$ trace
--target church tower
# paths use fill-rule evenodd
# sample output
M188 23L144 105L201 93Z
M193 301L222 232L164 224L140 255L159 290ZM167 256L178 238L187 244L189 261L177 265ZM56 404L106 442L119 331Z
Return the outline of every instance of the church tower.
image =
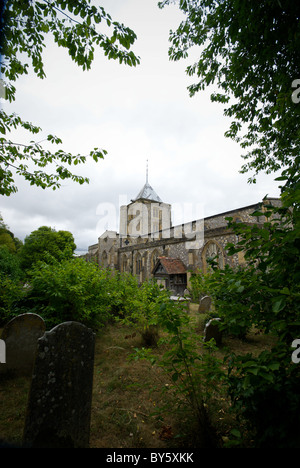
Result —
M147 163L146 176L146 182L135 198L130 201L132 202L120 208L120 236L133 238L144 237L149 237L155 239L159 239L161 235L161 230L170 229L171 225L171 205L163 202L149 183L148 176L148 165Z

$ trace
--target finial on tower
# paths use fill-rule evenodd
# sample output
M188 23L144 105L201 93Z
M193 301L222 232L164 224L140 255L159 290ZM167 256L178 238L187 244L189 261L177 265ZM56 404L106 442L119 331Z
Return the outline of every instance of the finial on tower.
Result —
M146 182L142 189L136 197L132 200L130 201L136 201L140 199L146 199L162 203L162 201L160 198L153 189L148 182L148 158L146 161Z
M148 185L148 160L147 158L146 171L146 182Z

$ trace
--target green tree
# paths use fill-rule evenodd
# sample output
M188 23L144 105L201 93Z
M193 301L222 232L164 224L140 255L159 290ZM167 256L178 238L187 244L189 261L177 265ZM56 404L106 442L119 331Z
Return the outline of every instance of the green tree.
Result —
M101 48L108 59L114 59L131 66L138 64L139 60L130 49L136 38L135 33L129 28L118 22L112 20L111 16L100 6L92 5L90 0L75 1L71 0L8 0L1 3L0 34L0 49L2 84L6 98L11 102L15 99L16 88L14 83L20 76L27 73L30 66L38 77L42 79L46 76L44 69L42 55L45 45L45 37L51 34L57 46L66 48L72 60L84 70L89 70L94 57L95 48ZM16 114L9 115L2 109L0 113L0 180L0 195L9 195L18 190L15 181L15 173L20 174L34 186L58 188L63 179L71 179L81 184L88 182L87 178L72 173L67 166L82 164L90 157L97 161L105 156L106 151L94 148L87 155L73 155L60 149L55 152L48 150L38 141L14 142L8 137L12 130L21 128L34 135L42 132L40 127L24 120ZM48 135L46 140L54 144L62 144L61 139L53 135ZM54 172L48 170L53 164L55 168ZM111 31L110 35L103 33L107 29Z
M28 270L38 262L43 262L50 263L56 260L60 261L72 258L74 252L76 248L73 236L69 231L56 231L56 230L46 226L42 226L25 238L23 247L20 252L21 266L26 270Z
M247 153L242 155L246 162L242 167L241 172L255 171L249 180L253 182L260 171L270 173L281 170L281 176L276 179L281 182L281 208L269 207L259 215L266 217L263 226L228 223L239 237L238 246L228 245L229 253L243 251L248 264L241 272L228 267L223 271L214 271L204 284L214 297L216 307L223 316L222 326L244 333L253 325L274 337L275 346L257 356L250 355L240 356L231 355L229 359L229 393L240 416L244 416L253 430L255 447L299 447L300 400L299 396L300 366L292 361L292 341L300 338L300 291L299 287L300 229L300 137L300 28L300 4L291 0L261 0L254 2L243 0L180 0L179 5L187 17L171 35L170 59L177 60L188 57L190 48L200 46L200 59L187 67L187 74L198 77L198 82L191 85L189 89L191 96L210 85L216 85L221 92L214 92L211 96L212 101L230 105L225 110L225 115L233 119L226 135L239 143ZM161 7L172 2L166 0L159 3Z
M299 269L300 247L299 208L292 210L284 205L278 209L270 207L264 213L266 221L262 227L250 227L232 224L233 228L240 238L237 246L228 246L232 253L242 248L249 263L248 269L250 276L241 293L240 301L247 297L247 288L257 286L248 299L252 324L275 338L271 350L266 350L256 357L249 355L232 359L229 376L230 392L235 405L248 420L254 432L256 445L262 447L269 447L296 448L300 446L299 421L300 399L299 394L300 366L292 361L293 341L300 337L300 274Z
M122 323L128 324L136 328L139 333L141 334L143 342L146 346L156 346L158 341L159 335L158 326L161 304L170 302L168 291L159 286L155 280L149 280L142 283L131 296L128 296L124 302L124 312L125 316ZM136 280L136 286L138 286L138 282Z
M0 229L0 246L6 246L10 252L14 252L16 251L16 247L12 236L8 231L5 231Z
M226 135L239 143L248 152L242 156L246 161L241 172L254 171L253 180L258 172L263 171L271 172L286 168L299 170L300 136L300 33L299 29L300 11L300 3L293 0L261 0L254 2L246 0L178 0L179 8L187 15L178 28L170 33L171 46L169 52L171 60L178 60L188 57L190 51L199 48L199 59L186 67L188 76L198 77L196 82L188 87L191 96L211 85L216 85L220 92L213 92L211 100L224 104L230 104L225 109L225 115L233 119ZM161 8L173 1L165 0L158 3Z
M5 223L0 213L0 247L2 246L6 246L10 252L17 253L20 249L22 245L22 242L14 236L14 235L9 229L7 225Z
M19 257L10 251L9 247L6 245L0 245L0 274L3 276L8 277L13 280L19 280L22 276L22 271L20 265Z
M96 264L87 262L83 259L75 258L49 264L42 263L31 271L30 288L27 295L26 304L31 310L35 310L45 319L48 329L62 322L72 320L77 321L96 329L104 325L110 316L109 305L109 297L107 293L107 274L105 270L101 270Z
M23 299L25 293L22 282L23 276L23 272L20 266L19 256L11 252L7 245L0 245L0 326L4 325L7 322L15 315L18 314L19 309L18 308L19 301Z

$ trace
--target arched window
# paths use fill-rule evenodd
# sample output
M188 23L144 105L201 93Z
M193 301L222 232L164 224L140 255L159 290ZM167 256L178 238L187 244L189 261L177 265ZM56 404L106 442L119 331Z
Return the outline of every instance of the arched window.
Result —
M126 272L128 267L128 260L126 254L123 254L122 258L122 262L121 267L122 272Z
M138 276L141 273L142 269L142 258L140 254L141 253L137 253L136 257L135 258L135 272Z
M202 264L204 273L206 273L209 269L209 264L208 259L212 259L216 262L219 268L224 268L224 255L222 247L216 242L214 241L208 241L204 247L202 253Z
M152 272L152 271L155 266L159 256L160 256L158 251L156 248L152 253L150 259L150 272Z
M106 268L108 265L108 258L106 250L105 252L104 250L101 257L101 261L102 267Z

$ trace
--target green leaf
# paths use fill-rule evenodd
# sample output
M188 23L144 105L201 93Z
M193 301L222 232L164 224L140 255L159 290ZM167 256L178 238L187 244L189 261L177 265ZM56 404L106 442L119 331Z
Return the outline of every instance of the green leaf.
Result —
M230 431L230 432L233 436L237 438L241 438L241 433L237 428L236 430L235 428Z
M273 303L272 309L274 313L278 313L284 309L286 303L284 298L278 300Z

